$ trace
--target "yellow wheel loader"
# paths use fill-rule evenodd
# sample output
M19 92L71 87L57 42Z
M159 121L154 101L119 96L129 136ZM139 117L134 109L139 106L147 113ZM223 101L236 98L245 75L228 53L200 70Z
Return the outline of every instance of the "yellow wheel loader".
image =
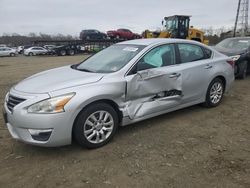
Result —
M208 45L209 41L204 38L204 32L198 29L196 29L189 25L190 23L190 17L192 16L179 15L175 15L173 16L167 17L166 16L162 22L162 24L164 28L162 31L157 31L153 32L148 30L144 31L143 36L145 38L173 38L188 39L198 41Z

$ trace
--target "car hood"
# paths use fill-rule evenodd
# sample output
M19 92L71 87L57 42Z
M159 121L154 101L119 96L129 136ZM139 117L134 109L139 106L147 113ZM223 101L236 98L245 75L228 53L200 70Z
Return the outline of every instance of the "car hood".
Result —
M94 73L85 72L76 70L71 68L71 66L64 66L66 67L62 67L53 69L36 74L30 77L25 79L14 86L14 89L22 92L31 93L46 93L58 90L72 87L82 85L89 84L97 82L103 78L104 74Z
M224 48L217 46L212 47L221 53L228 56L233 56L242 54L246 52L246 49L242 50L239 49L237 50Z

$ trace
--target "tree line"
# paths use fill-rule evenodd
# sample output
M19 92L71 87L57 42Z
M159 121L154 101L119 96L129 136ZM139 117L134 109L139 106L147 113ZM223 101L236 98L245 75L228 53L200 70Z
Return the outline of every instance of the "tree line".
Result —
M30 33L27 35L21 35L17 33L15 33L9 34L5 33L1 36L0 37L0 44L6 44L6 45L14 47L15 46L28 45L33 44L34 41L41 40L47 41L52 40L59 40L57 41L64 40L77 40L78 38L78 37L70 35L65 35L61 34L51 35L43 33L35 34L37 33Z

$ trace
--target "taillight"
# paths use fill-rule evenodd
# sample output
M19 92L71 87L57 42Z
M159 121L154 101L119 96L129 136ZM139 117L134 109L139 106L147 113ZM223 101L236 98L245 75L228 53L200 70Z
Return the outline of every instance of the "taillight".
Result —
M233 60L227 60L227 63L231 65L234 70L235 62Z

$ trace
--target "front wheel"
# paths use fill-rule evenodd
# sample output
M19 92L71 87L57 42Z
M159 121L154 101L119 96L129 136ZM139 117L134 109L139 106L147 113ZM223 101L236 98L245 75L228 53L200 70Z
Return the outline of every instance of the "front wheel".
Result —
M10 53L10 56L13 57L15 56L15 53Z
M224 94L224 87L225 87L222 80L219 78L215 78L210 84L207 90L206 99L205 103L204 103L206 107L214 107L218 106L221 102Z
M118 125L118 116L115 110L109 105L105 103L98 103L91 105L81 111L76 120L73 129L73 135L78 144L88 148L97 148L103 146L109 142L113 137L117 129Z

